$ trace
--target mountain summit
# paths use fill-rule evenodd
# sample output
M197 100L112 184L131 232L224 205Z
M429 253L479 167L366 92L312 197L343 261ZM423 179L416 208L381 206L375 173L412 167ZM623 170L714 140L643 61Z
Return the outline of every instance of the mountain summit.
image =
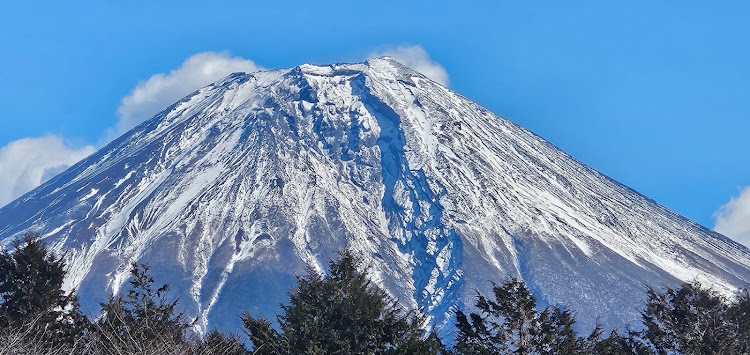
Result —
M14 237L28 230L39 232L54 250L65 253L70 269L66 287L77 289L83 306L95 311L98 302L123 288L131 262L150 263L158 282L170 282L188 316L197 316L200 329L238 328L241 308L273 317L297 275L309 267L322 272L338 251L348 248L365 259L373 269L372 279L407 307L422 309L438 328L450 323L454 306L473 305L476 288L486 293L492 282L520 276L543 304L568 304L578 311L579 322L590 326L598 319L608 327L637 322L646 284L656 287L695 279L726 293L750 281L750 252L746 248L680 216L575 160L543 139L386 57L356 64L312 65L254 73L235 73L184 98L68 170L0 210L0 239L6 247Z

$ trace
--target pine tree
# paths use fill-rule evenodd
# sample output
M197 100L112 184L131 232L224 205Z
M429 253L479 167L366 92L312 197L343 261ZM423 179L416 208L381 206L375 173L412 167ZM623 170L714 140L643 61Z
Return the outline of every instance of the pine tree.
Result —
M423 319L403 311L400 306L383 291L369 281L361 261L349 252L343 252L339 260L330 262L328 276L322 276L309 269L306 276L297 278L297 286L290 293L289 305L282 305L282 314L277 317L280 331L275 331L267 320L254 317L247 312L241 317L254 348L254 353L263 354L435 354L442 350L442 344L435 334L425 335L421 328Z
M0 253L0 327L31 327L35 328L30 334L36 339L43 339L54 343L61 342L71 342L85 330L88 321L80 312L78 302L73 291L67 293L61 288L66 274L65 265L62 256L57 256L48 251L38 235L29 233L12 243L12 251L4 250Z
M166 297L169 286L165 284L155 289L154 285L155 279L148 274L149 266L133 263L130 271L132 277L129 281L130 287L126 295L110 296L107 303L101 304L103 316L96 324L95 332L99 342L104 346L120 350L132 351L144 346L158 344L179 345L185 343L185 332L191 325L182 314L174 311L179 300L168 301Z
M730 305L728 311L728 318L734 331L737 345L737 352L744 354L750 353L750 290L743 288L738 291L733 301Z
M490 354L507 353L526 354L537 353L568 354L583 353L585 346L585 341L577 335L573 328L575 321L574 313L569 309L550 306L541 311L537 310L536 299L520 279L512 278L501 285L493 284L493 299L488 298L478 292L476 306L478 312L471 312L468 316L461 310L456 310L456 327L458 331L453 351L460 354Z
M702 288L699 282L683 283L679 289L668 287L664 293L660 293L649 287L647 291L648 297L645 310L641 312L644 326L643 338L655 349L658 354L682 353L689 354L725 354L736 353L736 333L728 315L728 300L713 290Z
M597 324L594 330L586 339L583 353L597 355L620 355L624 354L641 355L649 355L653 353L649 347L640 340L640 333L627 327L622 335L617 329L611 330L607 338L602 338L603 331L601 325Z
M251 316L247 311L243 311L242 319L246 332L250 341L253 345L254 350L254 354L262 355L267 354L271 355L286 354L290 353L290 349L288 344L274 328L270 322L263 318Z
M485 355L496 354L502 351L507 351L506 342L502 332L492 331L488 327L485 320L480 314L474 313L470 313L468 318L461 310L456 310L456 322L457 334L452 352L459 354L476 354Z
M194 353L205 355L241 355L250 354L244 346L239 337L235 335L222 333L217 330L212 330L203 338L198 340L194 348L195 348Z
M535 350L540 353L557 354L573 354L583 352L584 346L584 339L578 337L573 327L576 322L574 313L568 307L562 308L554 306L546 308L540 315L540 328L535 343Z

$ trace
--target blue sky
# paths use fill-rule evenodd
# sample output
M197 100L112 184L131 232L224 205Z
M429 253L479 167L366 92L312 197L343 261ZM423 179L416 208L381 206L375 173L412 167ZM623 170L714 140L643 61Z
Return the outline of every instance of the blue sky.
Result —
M587 1L463 1L355 1L303 2L183 1L69 2L26 1L0 4L0 147L0 184L15 184L16 193L56 170L26 174L27 183L19 184L17 171L24 160L63 166L98 147L117 129L122 100L153 75L178 69L190 56L207 51L220 52L235 63L274 68L301 64L360 61L372 54L419 46L448 73L451 88L495 112L535 132L587 164L701 224L732 234L750 238L750 190L742 190L750 184L750 7L748 1L639 1L617 2ZM22 140L43 137L47 140Z

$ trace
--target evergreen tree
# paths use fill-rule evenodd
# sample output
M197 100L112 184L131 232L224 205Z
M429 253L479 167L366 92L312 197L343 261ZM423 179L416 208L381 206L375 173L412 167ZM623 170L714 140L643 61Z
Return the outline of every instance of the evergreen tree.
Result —
M200 339L196 342L194 353L205 355L240 355L251 354L244 346L239 337L235 335L222 333L217 330L211 330L204 338Z
M535 342L537 352L549 354L573 354L582 352L585 344L583 338L578 337L573 327L576 322L574 313L567 307L563 308L557 307L549 307L540 314L540 327L537 338Z
M275 331L267 320L254 317L247 312L241 317L254 348L254 353L263 354L435 354L442 350L443 346L435 334L425 335L421 328L424 319L405 312L383 291L369 281L361 261L349 252L343 252L339 260L330 262L328 276L321 276L309 269L306 276L297 278L297 287L290 292L289 305L282 305L282 314L277 317L280 331Z
M750 353L750 291L746 288L745 288L738 291L735 298L728 308L728 318L733 328L736 338L737 352L744 354Z
M602 330L601 325L597 324L594 331L586 339L583 354L606 355L619 355L623 354L642 355L649 355L653 353L650 348L641 341L639 332L631 330L628 326L623 334L620 334L617 329L612 329L607 338L602 338Z
M80 312L78 303L73 291L67 293L61 288L66 274L65 265L62 256L56 256L47 250L38 235L29 233L12 243L12 251L6 250L0 251L0 327L34 327L30 334L36 339L55 342L71 342L84 331L88 322Z
M185 342L185 331L192 325L185 320L183 313L174 312L179 300L167 301L166 294L170 287L166 284L154 289L155 279L148 274L149 266L135 263L131 266L130 288L125 296L110 297L107 303L102 304L103 317L96 325L96 335L104 346L131 351L135 347L161 343L177 345Z
M512 278L501 285L493 284L493 299L488 298L478 292L476 306L479 312L471 312L468 316L461 310L456 310L456 322L457 334L454 352L461 354L490 354L506 353L529 354L534 353L571 354L584 352L585 340L577 336L573 328L575 317L570 309L550 306L540 312L536 307L536 298L520 279Z
M729 354L737 352L736 329L728 315L728 303L725 297L712 290L702 288L699 282L683 283L679 289L668 287L664 293L660 293L649 287L647 291L648 297L645 310L641 312L644 326L643 338L660 354L682 353L687 354Z

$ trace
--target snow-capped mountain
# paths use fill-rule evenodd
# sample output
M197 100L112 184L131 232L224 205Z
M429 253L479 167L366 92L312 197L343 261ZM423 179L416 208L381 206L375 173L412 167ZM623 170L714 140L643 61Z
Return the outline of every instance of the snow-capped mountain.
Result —
M452 307L472 304L476 289L487 292L491 281L501 281L510 276L521 276L544 304L568 304L578 311L579 322L591 326L597 319L610 327L637 322L646 285L658 286L696 279L726 293L750 281L750 252L744 247L688 220L582 164L543 139L386 57L356 64L304 65L291 69L233 74L184 98L57 177L0 210L0 239L5 246L16 236L30 230L39 232L56 251L65 252L71 270L65 287L77 289L85 308L95 312L98 302L123 288L131 261L149 263L158 282L169 282L189 315L198 317L201 329L238 327L241 308L272 317L297 275L309 266L322 272L338 251L347 248L362 256L373 270L372 278L407 307L423 309L437 327L450 322Z

